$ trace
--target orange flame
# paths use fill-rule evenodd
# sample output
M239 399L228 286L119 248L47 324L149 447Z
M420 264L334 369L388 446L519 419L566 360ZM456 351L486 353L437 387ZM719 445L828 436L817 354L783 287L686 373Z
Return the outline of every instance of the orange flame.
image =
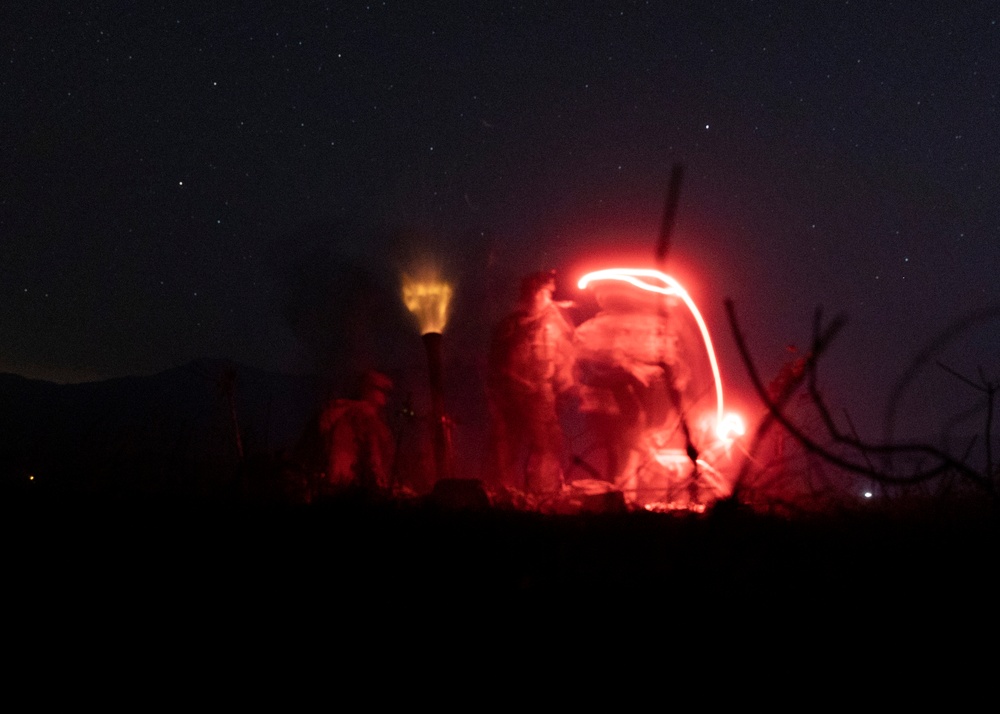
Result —
M402 296L407 309L416 316L421 334L436 333L441 333L447 323L450 300L453 292L452 287L446 282L436 277L432 277L425 279L415 279L408 275L403 275Z

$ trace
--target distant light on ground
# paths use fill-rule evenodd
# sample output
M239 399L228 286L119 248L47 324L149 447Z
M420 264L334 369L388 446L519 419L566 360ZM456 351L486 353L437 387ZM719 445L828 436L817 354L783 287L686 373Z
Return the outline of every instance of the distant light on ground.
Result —
M872 498L873 494L871 493L873 492L867 491L863 494L865 498Z

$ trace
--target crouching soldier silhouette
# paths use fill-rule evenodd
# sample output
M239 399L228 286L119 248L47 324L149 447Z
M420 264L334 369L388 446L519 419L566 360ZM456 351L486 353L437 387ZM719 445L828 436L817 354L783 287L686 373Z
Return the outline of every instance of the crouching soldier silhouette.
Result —
M622 488L635 490L637 471L645 460L646 442L649 438L669 436L667 440L681 447L685 442L681 430L667 426L680 420L682 393L688 384L688 371L678 356L677 336L669 320L658 304L659 297L615 282L598 288L596 296L600 309L598 314L578 327L575 336L576 360L575 366L580 396L580 411L599 451L603 453L606 479Z
M318 427L326 459L326 467L322 477L321 492L328 493L354 488L368 492L376 492L389 488L394 446L392 435L383 412L393 385L390 377L375 371L368 371L362 376L359 398L342 398L334 400L320 413Z
M555 271L532 273L522 280L517 308L495 327L492 337L488 364L487 387L491 421L489 478L494 484L538 494L555 493L562 488L564 452L564 440L559 414L560 397L572 389L573 329L552 298L555 287Z

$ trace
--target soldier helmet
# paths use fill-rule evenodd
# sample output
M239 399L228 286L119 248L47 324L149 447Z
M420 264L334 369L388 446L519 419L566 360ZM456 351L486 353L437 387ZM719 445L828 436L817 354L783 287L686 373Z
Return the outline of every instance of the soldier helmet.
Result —
M394 386L393 381L390 377L373 369L369 369L362 376L362 392L367 393L374 391L379 391L385 393L390 392Z
M520 287L520 299L525 300L530 299L542 289L555 290L556 270L548 270L546 271L540 271L529 274L522 279Z

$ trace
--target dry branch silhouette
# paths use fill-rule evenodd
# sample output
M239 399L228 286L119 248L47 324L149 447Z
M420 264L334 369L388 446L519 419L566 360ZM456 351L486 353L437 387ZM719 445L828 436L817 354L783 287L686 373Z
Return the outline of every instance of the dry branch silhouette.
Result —
M756 392L767 409L767 415L758 428L751 442L750 452L752 456L767 432L775 423L780 424L806 451L832 466L867 477L880 484L900 486L915 486L949 474L957 475L985 491L996 501L996 491L991 463L985 474L968 465L963 458L958 458L932 445L923 443L873 443L860 439L852 426L850 434L843 432L836 423L817 385L817 368L819 360L847 321L840 315L824 326L821 308L817 308L814 319L812 349L805 359L804 371L785 383L779 394L772 395L765 386L750 352L731 299L725 299L725 306L732 333L742 360ZM859 458L850 458L835 452L808 434L788 416L785 406L793 394L802 386L805 381L810 404L816 409L827 436L833 443L857 453ZM929 466L904 475L897 475L887 468L875 468L872 455L901 455L929 459ZM738 496L748 486L753 459L748 457L738 474L734 487L734 496ZM988 416L987 429L992 424Z

